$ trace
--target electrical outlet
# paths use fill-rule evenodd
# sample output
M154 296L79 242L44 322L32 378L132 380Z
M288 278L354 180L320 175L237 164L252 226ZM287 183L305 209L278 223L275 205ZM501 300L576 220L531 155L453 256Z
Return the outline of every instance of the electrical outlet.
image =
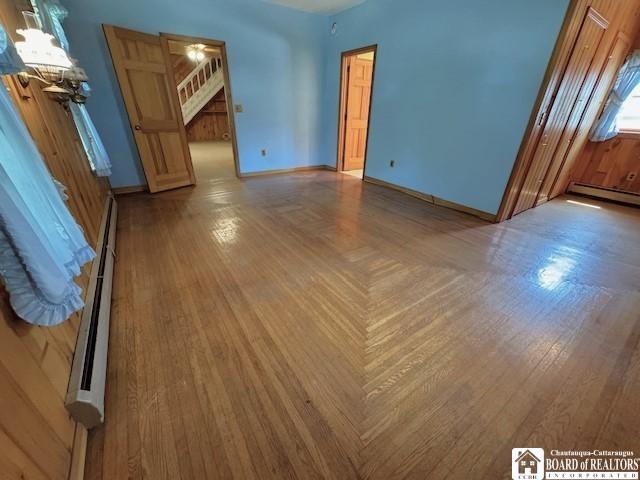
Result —
M637 172L629 172L626 178L627 181L633 181L635 180L637 176Z
M261 155L264 157L267 156L267 151L266 149L262 149L261 151Z
M395 160L390 160L390 163L389 164L391 168L395 167Z

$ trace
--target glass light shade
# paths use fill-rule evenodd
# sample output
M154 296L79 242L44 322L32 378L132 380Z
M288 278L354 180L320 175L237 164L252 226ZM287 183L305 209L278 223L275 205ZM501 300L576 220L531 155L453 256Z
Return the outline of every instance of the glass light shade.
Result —
M204 54L205 45L201 44L195 44L189 45L186 49L187 55L189 59L193 61L198 63L202 62L205 58L205 52Z
M35 28L28 28L26 29L18 29L17 33L23 36L26 40L16 42L15 45L18 53L27 66L47 72L56 73L70 69L72 67L72 63L65 51L61 48L53 45L53 36Z

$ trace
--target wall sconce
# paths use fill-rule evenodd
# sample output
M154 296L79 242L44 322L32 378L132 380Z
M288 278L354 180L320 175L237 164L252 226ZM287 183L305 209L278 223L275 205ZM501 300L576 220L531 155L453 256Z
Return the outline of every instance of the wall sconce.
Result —
M71 92L66 89L54 84L52 84L42 89L42 91L46 93L53 99L59 103L64 104L68 102L71 96Z
M86 73L82 68L74 65L71 69L63 72L61 83L65 85L66 89L71 91L71 95L70 100L77 104L82 104L86 103L86 97L82 92L82 83L88 80Z
M206 46L202 44L193 44L186 47L187 56L191 60L197 63L202 62L205 58L205 54L204 49L205 51Z
M88 79L83 69L74 65L65 50L53 44L54 37L40 29L37 17L33 12L24 11L23 15L27 29L18 29L17 33L23 36L25 40L14 42L17 52L29 70L18 74L18 79L23 87L27 86L32 78L46 85L43 91L62 104L70 100L76 103L84 103L87 99L81 92L81 83Z

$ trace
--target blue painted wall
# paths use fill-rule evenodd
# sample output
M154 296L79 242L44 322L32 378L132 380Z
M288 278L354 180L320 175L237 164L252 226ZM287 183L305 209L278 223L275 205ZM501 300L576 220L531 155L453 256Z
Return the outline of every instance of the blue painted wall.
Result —
M324 49L327 39L328 19L253 0L63 0L70 13L64 26L70 39L72 54L88 72L94 92L87 105L113 162L112 186L118 187L145 184L145 180L101 26L106 23L151 33L166 32L219 39L226 41L234 102L243 104L244 112L236 115L241 172L248 172L327 163L320 155L321 112ZM268 149L268 156L263 158L259 152L263 148Z
M144 184L144 178L101 27L102 22L148 32L168 32L226 40L234 101L244 105L244 112L236 115L241 172L246 172L335 163L340 52L376 43L378 54L366 175L492 213L497 210L569 1L561 0L373 0L329 18L272 5L258 0L63 0L71 13L65 24L72 46L72 53L88 71L95 94L87 104L114 164L111 180L113 187ZM328 33L332 22L339 24L336 36ZM267 158L259 155L262 148L269 150Z
M335 159L340 57L342 51L378 43L378 54L366 175L491 213L496 213L510 173L568 5L568 0L370 0L363 4L332 17L330 22L337 22L337 34L328 40L326 51L323 151L327 158ZM393 158L395 167L388 166Z

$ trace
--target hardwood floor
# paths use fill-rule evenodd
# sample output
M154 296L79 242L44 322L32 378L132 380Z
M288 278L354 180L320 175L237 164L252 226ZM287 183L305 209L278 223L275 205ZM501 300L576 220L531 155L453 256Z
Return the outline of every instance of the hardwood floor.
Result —
M213 182L153 196L142 194L121 197L106 404L106 424L90 434L86 479L351 478L510 479L512 447L628 449L640 453L640 291L640 210L566 196L497 226L348 176L329 171Z
M342 171L341 173L345 175L349 175L362 180L364 172L363 168L358 170Z
M196 176L197 184L201 183L216 182L221 179L229 180L236 177L232 145L229 141L198 141L200 142L190 142L189 147Z

